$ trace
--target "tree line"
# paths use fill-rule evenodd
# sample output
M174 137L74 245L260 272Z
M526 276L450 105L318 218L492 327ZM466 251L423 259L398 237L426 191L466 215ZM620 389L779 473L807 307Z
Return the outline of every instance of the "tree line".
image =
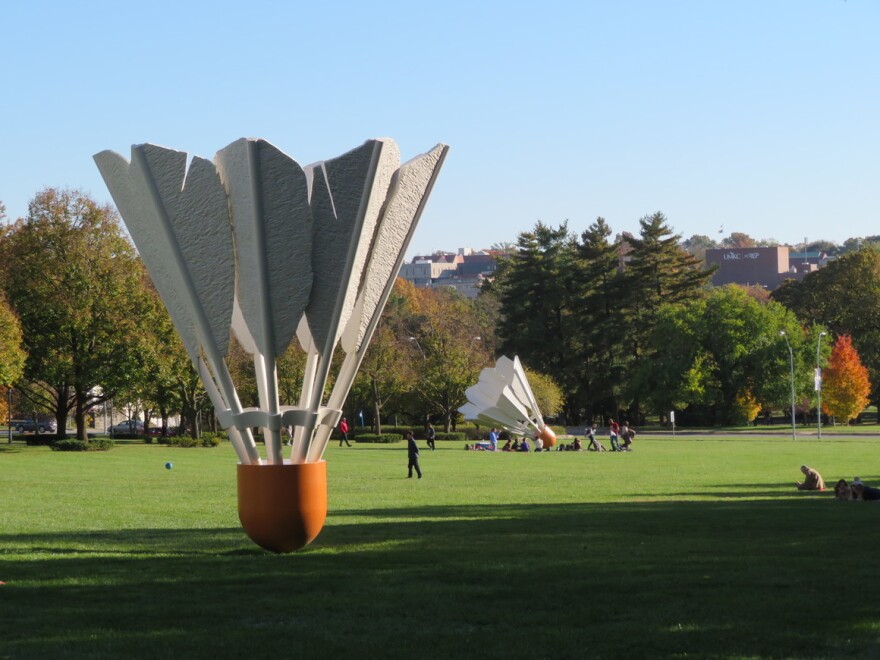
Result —
M88 441L89 418L100 414L113 401L116 409L143 417L148 426L168 428L170 419L180 417L193 437L204 427L216 424L212 408L169 317L114 209L76 191L48 188L35 195L24 218L3 226L0 248L0 385L14 386L18 400L13 415L49 414L56 419L59 437L65 436L70 418L79 439ZM471 301L448 289L418 289L399 279L345 407L346 414L380 432L385 419L413 425L431 420L449 430L460 420L456 409L465 403L465 390L477 380L480 370L494 362L494 311L483 301ZM227 362L243 406L259 406L253 361L233 338ZM305 353L294 343L278 361L279 389L283 404L296 405L305 368ZM553 382L533 373L539 395L551 415L563 396Z
M804 412L816 407L814 367L825 364L841 342L848 343L852 359L843 362L855 369L864 364L873 386L869 401L877 404L880 379L880 265L876 249L868 243L799 281L789 280L770 297L762 288L734 286L712 287L709 282L713 272L675 236L663 214L658 212L641 218L639 235L622 234L611 240L612 230L601 217L577 237L563 223L555 228L539 222L533 230L520 234L514 251L501 265L496 279L484 294L496 297L501 308L498 329L499 352L518 354L525 363L558 379L566 396L563 411L566 423L599 422L622 414L639 421L647 414L665 415L678 410L677 421L696 424L732 424L750 421L760 414L789 407L793 379L796 408ZM862 410L868 399L853 393L837 395L843 383L853 381L853 372L837 368L825 373L824 388L830 390L822 409L847 420Z
M752 420L761 409L785 408L790 390L788 343L792 348L798 408L812 407L812 367L818 356L824 366L839 338L852 337L848 351L835 368L852 381L852 365L866 364L872 403L877 403L880 363L880 264L877 252L866 245L798 281L789 281L769 297L764 290L709 286L711 271L682 245L661 212L641 219L639 235L616 236L602 217L576 237L564 223L555 228L541 223L521 234L500 263L496 278L472 301L447 288L424 289L399 279L345 406L348 418L380 432L384 423L422 424L429 420L449 431L462 420L456 410L465 403L465 391L499 355L520 355L545 415L570 424L597 421L623 413L640 422L644 415L679 411L681 422L717 424ZM89 419L111 402L165 429L178 416L192 435L215 423L210 403L157 294L114 209L75 191L47 187L32 199L26 217L3 225L0 246L0 385L13 385L21 399L14 413L36 411L56 417L60 437L71 418L78 438L86 440ZM283 403L296 405L305 366L304 353L295 343L278 361L279 389ZM252 359L233 341L227 361L244 406L259 405ZM854 395L829 393L827 401L852 400ZM829 363L826 386L833 389L834 371Z

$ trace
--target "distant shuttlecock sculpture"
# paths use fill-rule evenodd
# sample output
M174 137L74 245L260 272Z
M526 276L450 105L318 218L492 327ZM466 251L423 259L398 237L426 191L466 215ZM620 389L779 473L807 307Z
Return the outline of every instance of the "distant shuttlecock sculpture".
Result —
M239 517L246 532L259 545L277 552L293 551L312 541L324 524L327 506L326 466L322 456L399 270L403 256L448 149L444 144L401 165L397 145L390 139L371 140L341 156L304 167L264 140L239 139L217 153L213 162L196 156L187 164L187 154L149 144L132 146L131 162L109 150L94 158L223 425L238 456ZM254 361L260 407L243 408L226 364L232 332ZM305 374L299 401L281 405L275 363L295 338L307 355ZM345 356L325 401L326 387L337 345ZM262 427L267 456L261 457L250 429ZM283 459L283 431L291 440L291 458Z
M545 424L533 393L519 359L515 356L512 360L506 357L499 357L494 368L486 368L481 371L478 383L467 390L466 395L469 403L459 408L465 419L478 422L491 426L498 426L515 435L541 437L545 447L553 447L556 443L556 436L552 429Z

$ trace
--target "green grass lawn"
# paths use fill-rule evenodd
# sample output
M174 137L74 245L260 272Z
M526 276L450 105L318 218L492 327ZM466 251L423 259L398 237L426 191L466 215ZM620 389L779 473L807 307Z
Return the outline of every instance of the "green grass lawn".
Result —
M0 658L170 657L177 658L351 657L366 658L571 658L598 657L799 658L880 656L880 573L877 562L879 504L835 502L830 494L798 493L793 486L803 462L818 468L829 482L858 475L872 485L880 484L880 438L803 439L726 436L638 437L635 451L627 454L561 453L518 455L462 451L459 443L439 443L437 452L422 451L423 480L407 480L404 446L360 445L328 449L330 511L324 531L310 547L289 556L266 554L243 535L236 516L235 456L230 448L180 449L154 445L126 445L105 453L56 453L44 448L0 444Z

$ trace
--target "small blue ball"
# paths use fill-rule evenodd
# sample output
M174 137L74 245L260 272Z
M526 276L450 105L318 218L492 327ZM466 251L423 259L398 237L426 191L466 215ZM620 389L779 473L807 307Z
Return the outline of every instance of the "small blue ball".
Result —
M173 468L173 464L170 462L166 462L165 464L165 468L169 470L170 470Z

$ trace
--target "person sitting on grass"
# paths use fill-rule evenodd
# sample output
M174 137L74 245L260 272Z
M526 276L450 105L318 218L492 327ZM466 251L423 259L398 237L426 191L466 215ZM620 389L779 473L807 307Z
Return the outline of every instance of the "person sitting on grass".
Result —
M573 441L570 446L571 450L576 451L582 451L583 448L579 438L575 437Z
M623 426L620 438L623 444L622 446L622 450L627 451L631 451L631 446L633 442L636 433L634 429L629 425L629 422L625 422Z
M811 490L824 491L826 487L823 478L816 470L804 465L802 465L800 469L805 476L804 482L795 482L796 487L800 490Z
M512 445L511 440L508 436L508 438L503 447L501 451L509 452L512 451Z
M598 440L596 437L596 432L597 428L594 423L592 426L588 428L586 432L586 436L589 440L587 448L589 450L593 450L597 452L607 451L604 447Z
M539 436L535 436L535 452L542 452L543 450L543 441Z
M524 437L520 446L518 450L520 452L529 452L530 450L530 446L527 438Z
M520 450L520 446L519 439L515 437L513 443L510 450L515 452Z

